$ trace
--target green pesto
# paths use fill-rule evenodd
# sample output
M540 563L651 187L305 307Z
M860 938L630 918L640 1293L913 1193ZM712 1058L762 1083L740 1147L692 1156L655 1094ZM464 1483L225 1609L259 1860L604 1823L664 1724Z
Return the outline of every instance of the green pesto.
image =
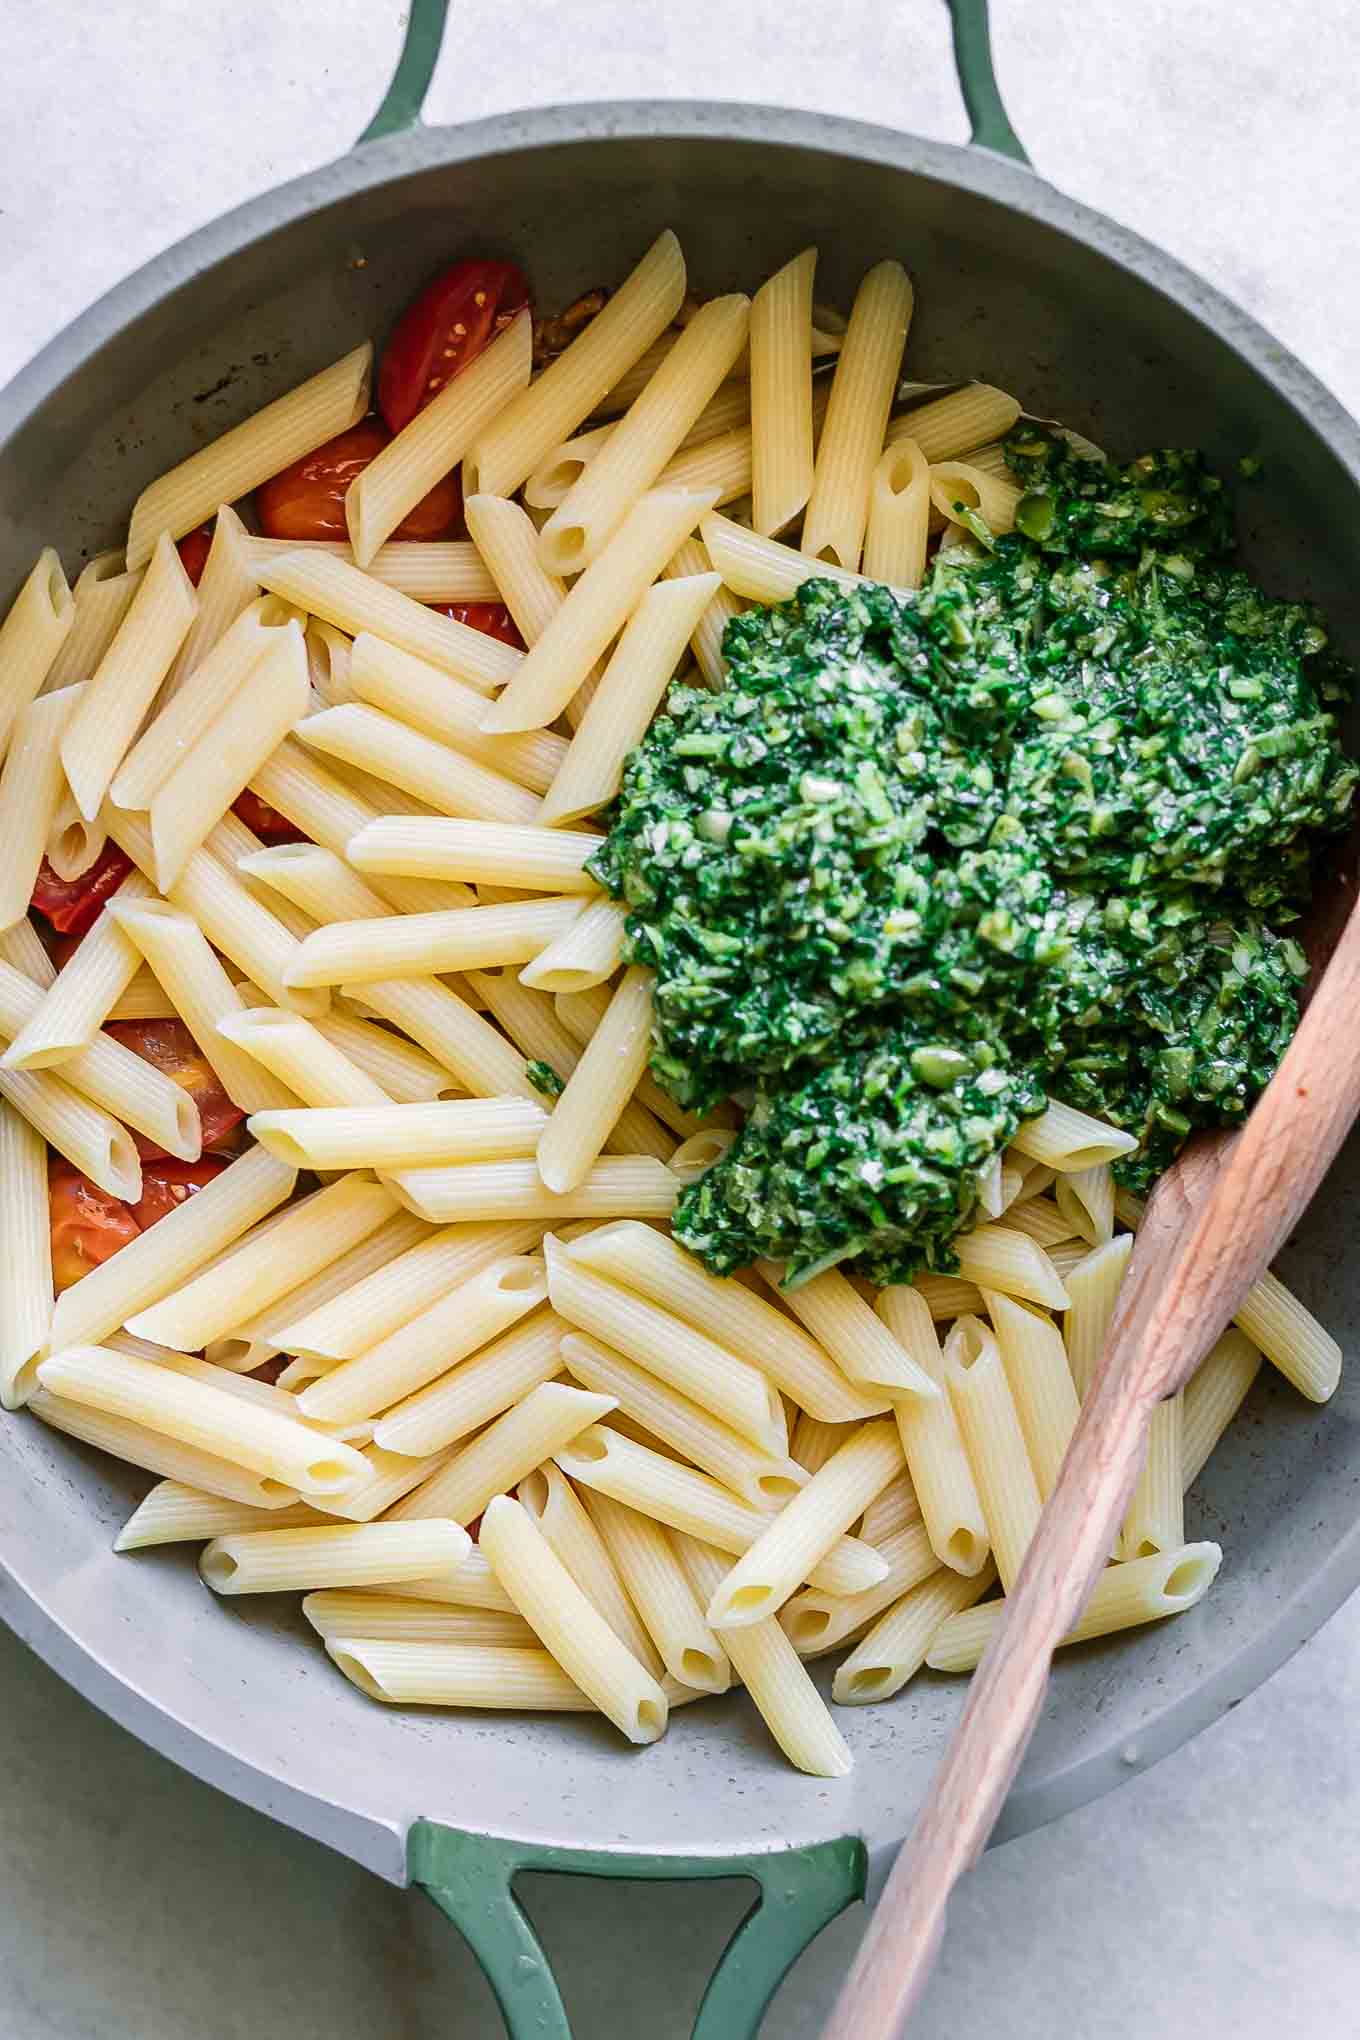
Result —
M789 603L737 617L724 639L730 677L719 695L678 689L627 767L609 835L590 868L628 908L628 955L656 973L654 1074L681 1103L700 1110L733 1091L755 1100L739 1140L680 1201L676 1233L718 1270L764 1256L787 1261L793 1280L842 1260L883 1281L953 1264L949 1241L976 1209L980 1173L1049 1093L1126 1126L1141 1142L1120 1173L1143 1189L1193 1128L1239 1120L1272 1073L1295 1025L1302 954L1281 931L1306 902L1316 842L1344 825L1357 774L1337 745L1334 710L1351 685L1310 608L1270 599L1226 559L1232 520L1223 487L1194 453L1156 452L1123 468L1078 458L1058 435L1026 426L1007 449L1024 494L1014 534L939 558L918 596L811 581Z
M554 1099L560 1096L565 1088L565 1082L552 1066L539 1059L528 1059L525 1068L525 1075L531 1086L546 1097Z

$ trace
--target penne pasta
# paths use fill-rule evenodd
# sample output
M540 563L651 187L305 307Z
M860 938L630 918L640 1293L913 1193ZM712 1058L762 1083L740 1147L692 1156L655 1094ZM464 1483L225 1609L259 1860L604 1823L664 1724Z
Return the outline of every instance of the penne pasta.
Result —
M368 824L349 844L348 859L359 871L448 878L558 893L598 891L598 882L585 871L587 859L599 849L602 840L597 834L473 819L385 817Z
M163 1479L148 1493L118 1534L113 1549L121 1553L177 1542L204 1541L234 1532L266 1527L289 1528L321 1525L326 1519L309 1504L294 1502L275 1508L229 1499L172 1479Z
M975 383L918 405L892 420L886 435L889 446L907 438L915 440L928 462L936 463L962 455L988 441L1005 439L1021 415L1020 402L1006 393L988 384Z
M980 517L990 534L1001 535L1013 529L1016 509L1023 492L1012 484L966 462L957 460L932 464L929 469L929 497L936 511L947 520L958 518L970 529L968 515Z
M909 1473L904 1469L898 1473L867 1507L857 1532L866 1542L880 1547L886 1539L921 1522L921 1508Z
M706 1115L695 1114L677 1105L649 1073L644 1073L635 1096L655 1117L681 1137L686 1138L724 1126L734 1121L730 1109L720 1105ZM584 1046L607 1011L610 993L606 984L553 994L554 1012L564 1031Z
M690 643L703 682L714 692L720 689L726 677L723 643L727 624L746 607L720 581L692 629ZM716 564L699 538L691 537L679 546L663 571L665 579L692 580L714 571Z
M80 878L98 861L107 840L106 832L98 820L87 822L79 813L73 798L68 789L59 794L57 806L50 824L44 854L57 878L70 881Z
M50 678L59 655L75 624L76 603L57 554L51 547L43 549L0 626L0 759L4 756L16 724L47 683L49 691L63 682ZM89 674L75 671L70 678L84 680Z
M450 1522L392 1523L237 1531L212 1540L199 1558L199 1575L217 1594L232 1595L302 1589L370 1587L420 1577L456 1567L471 1546L466 1532Z
M433 1059L386 1027L333 1012L318 1024L315 1031L386 1096L397 1103L431 1102L454 1094L461 1088L451 1074Z
M491 602L500 598L497 584L478 546L466 540L438 541L399 540L381 545L362 570L372 578L422 603ZM354 551L347 540L309 540L247 536L246 555L251 562L265 561L298 551L324 553L355 565Z
M1138 1143L1133 1136L1064 1104L1050 1102L1043 1113L1022 1123L1011 1141L1012 1148L1033 1160L1050 1166L1060 1173L1076 1173L1107 1164L1134 1150Z
M377 1589L325 1589L308 1593L302 1603L302 1614L321 1638L362 1636L367 1641L498 1646L505 1649L537 1649L537 1638L520 1616L495 1611L459 1609L440 1603L425 1603L388 1594Z
M377 1082L360 1069L318 1029L300 1016L269 1007L226 1013L216 1022L218 1034L264 1069L307 1108L352 1107L382 1108L394 1102Z
M871 480L881 452L913 309L913 286L899 263L888 261L871 268L859 286L836 367L803 528L801 551L812 560L828 559L849 572L858 569L868 513Z
M1100 1165L1089 1170L1065 1173L1055 1178L1054 1195L1058 1209L1068 1223L1072 1234L1079 1235L1092 1246L1104 1244L1112 1238L1114 1222L1114 1184L1108 1165Z
M812 293L818 250L810 247L771 276L754 295L750 318L750 386L753 522L756 532L769 536L786 528L806 506L812 491L814 468L812 401Z
M915 1586L877 1621L836 1670L831 1697L840 1705L863 1705L891 1698L920 1670L934 1641L949 1618L973 1606L996 1581L995 1569L989 1565L981 1573L967 1578L945 1568Z
M975 1482L999 1575L1007 1591L1016 1576L1041 1511L1040 1494L995 1336L976 1318L964 1317L952 1329L943 1356L947 1385Z
M528 962L551 944L583 913L580 895L429 913L408 913L391 919L338 922L319 928L302 943L290 968L290 982L295 988L355 984Z
M411 793L441 813L506 824L528 824L537 818L540 802L528 788L363 703L353 702L309 716L295 731L302 743Z
M1315 1402L1324 1402L1334 1393L1340 1378L1342 1356L1339 1344L1273 1274L1268 1272L1253 1287L1236 1313L1236 1324L1303 1396Z
M541 1712L596 1712L595 1705L544 1650L483 1644L334 1637L325 1638L325 1649L339 1670L369 1698L393 1704Z
M1214 1449L1242 1405L1259 1372L1264 1357L1243 1332L1233 1326L1221 1336L1183 1391L1182 1432L1182 1484L1185 1491L1192 1487Z
M26 1408L47 1425L156 1475L235 1502L270 1511L296 1504L297 1492L282 1481L251 1470L135 1420L35 1387L27 1399Z
M47 693L87 681L100 663L142 582L142 571L127 572L121 549L94 556L83 568L72 591L74 611L70 626L64 633L38 690ZM53 615L58 612L61 597L58 589L53 602ZM40 619L44 600L40 594L35 598ZM23 694L22 682L15 694Z
M598 1528L561 1470L551 1460L527 1475L518 1485L515 1495L571 1576L622 1643L654 1677L663 1675L662 1660L625 1589Z
M591 1499L591 1514L626 1591L637 1610L668 1673L683 1684L708 1693L724 1693L731 1684L732 1668L722 1643L710 1627L669 1533L658 1523L597 1492Z
M227 502L217 506L210 549L197 585L197 610L162 688L162 706L174 698L207 659L242 614L256 601L259 591L250 556L250 540L241 519ZM145 803L130 799L120 804L137 806Z
M826 560L819 560L773 538L761 536L729 517L710 511L699 520L699 535L712 564L731 593L756 602L777 603L789 600L807 580L830 580L849 588L871 585L867 577Z
M1064 1339L1072 1376L1079 1399L1084 1399L1093 1383L1132 1248L1132 1235L1125 1234L1083 1254L1065 1278L1070 1304L1064 1319Z
M904 1455L932 1549L941 1563L966 1576L978 1576L990 1551L990 1534L951 1398L944 1393L933 1402L924 1399L902 1400L894 1406ZM940 1388L945 1388L947 1376L929 1305L914 1285L894 1285L881 1291L875 1309L900 1343Z
M1079 1403L1061 1332L1048 1314L1011 1296L984 1289L984 1304L993 1328L1041 1499L1045 1502L1056 1487L1059 1471L1079 1415Z
M554 362L507 406L480 437L464 463L464 495L510 496L548 451L566 439L663 332L679 310L685 292L685 262L675 235L666 229L602 309Z
M605 1146L645 1068L652 1043L652 974L638 965L627 969L612 997L607 1013L591 1038L555 1104L537 1143L536 1156L540 1175L549 1189L562 1194L582 1183Z
M774 1263L757 1262L757 1272L822 1345L850 1380L870 1395L884 1395L893 1400L910 1396L932 1401L940 1395L939 1387L837 1269L830 1269L789 1289L783 1288L783 1269Z
M552 1310L537 1310L463 1362L391 1405L375 1427L375 1441L386 1451L420 1456L444 1450L508 1409L561 1371L560 1342L566 1327ZM430 1352L441 1322L447 1323L452 1300L447 1298L363 1355L333 1370L318 1387L317 1395L350 1388L341 1378L348 1372L362 1393L362 1379L390 1381L399 1366L408 1366L410 1380L422 1371L421 1354ZM519 1267L520 1293L529 1309L542 1297L540 1262L529 1264L495 1263L452 1294L484 1293L482 1303L472 1294L470 1308L481 1308L481 1325L457 1324L455 1340L440 1358L444 1365L473 1349L494 1317L487 1304L500 1302L503 1319L516 1295L502 1271ZM532 1264L540 1280L537 1297L522 1270Z
M65 790L60 750L65 731L83 695L83 686L73 686L38 698L19 711L14 720L0 778L0 927L9 929L25 917L50 831Z
M871 478L862 568L867 577L906 590L920 589L924 579L931 504L931 469L918 444L909 438L888 446L875 465Z
M532 322L527 310L514 319L475 358L467 362L356 475L345 496L346 525L357 566L366 568L409 512L458 465L468 450L529 385L532 353Z
M465 1091L481 1097L516 1095L537 1101L539 1096L526 1075L525 1058L463 998L432 977L367 982L353 991L371 1013L398 1028L451 1074Z
M999 1223L980 1226L953 1242L963 1280L1052 1309L1064 1309L1069 1296L1049 1257L1034 1240Z
M486 704L481 694L431 665L365 631L354 640L349 679L355 697L504 777L541 794L550 787L567 751L566 740L548 729L509 736L487 736L480 727ZM517 507L496 502L501 510ZM528 642L533 636L520 625Z
M54 1307L46 1147L40 1134L6 1102L0 1101L0 1286L0 1405L9 1410L22 1406L36 1385L36 1360L45 1349Z
M253 1114L247 1128L266 1150L297 1167L322 1170L349 1169L417 1170L455 1161L491 1160L531 1154L548 1117L540 1106L519 1098L441 1100L427 1104L310 1108Z
M116 911L154 897L155 887L136 870L125 877L86 936L15 1035L2 1060L9 1068L43 1068L66 1063L94 1040L119 997L135 975L141 961L140 953L124 932Z
M49 989L56 976L56 970L32 922L25 918L0 931L0 958L26 977L42 991Z
M224 504L236 501L298 459L358 422L367 411L373 347L367 342L181 462L142 492L133 508L126 547L128 568L138 568L150 559L159 537L180 538Z
M47 1071L9 1070L0 1065L0 1097L24 1117L71 1164L112 1197L136 1204L142 1196L141 1167L134 1141L120 1122Z
M1146 1452L1123 1523L1118 1554L1129 1561L1177 1548L1184 1543L1183 1398L1179 1393L1160 1401L1152 1411L1148 1428Z
M398 1520L446 1516L465 1524L483 1512L492 1498L507 1491L613 1407L613 1401L551 1381L534 1388L520 1403L505 1412L449 1459L445 1466L396 1506L391 1515Z

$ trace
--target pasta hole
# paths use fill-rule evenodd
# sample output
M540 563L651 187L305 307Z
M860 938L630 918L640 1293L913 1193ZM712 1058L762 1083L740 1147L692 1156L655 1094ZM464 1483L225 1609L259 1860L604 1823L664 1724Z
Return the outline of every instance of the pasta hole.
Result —
M857 1699L873 1697L889 1683L890 1671L887 1666L865 1667L853 1673L847 1682L849 1695Z
M546 1512L549 1495L549 1484L546 1476L541 1469L534 1469L519 1482L516 1497L534 1519L542 1519Z
M54 557L49 566L46 579L46 590L53 613L59 618L65 616L73 607L73 599L59 561Z
M590 1427L576 1436L568 1449L572 1456L592 1464L597 1464L607 1459L610 1448L608 1437L595 1427Z
M827 1633L831 1625L831 1615L828 1609L817 1607L808 1607L797 1611L789 1618L788 1631L795 1648L801 1651L815 1647Z
M586 534L583 526L567 524L560 527L554 534L554 564L558 571L574 571L584 564L586 545Z
M758 1475L756 1486L759 1493L768 1498L786 1501L799 1491L799 1483L787 1475L776 1473Z
M332 1458L323 1458L312 1462L307 1466L305 1485L309 1490L331 1492L348 1484L354 1478L350 1462Z
M755 1584L740 1588L727 1598L727 1605L732 1612L746 1612L756 1610L765 1606L771 1597L771 1589L768 1585Z
M518 1257L501 1272L496 1284L497 1289L502 1293L519 1294L543 1291L545 1286L544 1265L538 1257Z
M259 1492L262 1500L277 1501L281 1504L291 1502L297 1498L294 1490L284 1483L266 1476L260 1482Z
M1196 1598L1205 1590L1213 1575L1213 1565L1204 1555L1197 1554L1184 1558L1174 1566L1164 1582L1163 1592L1168 1601L1187 1602Z
M1127 1558L1146 1558L1156 1556L1162 1548L1156 1540L1150 1537L1144 1537L1138 1544L1135 1549L1127 1554Z
M390 1701L393 1696L350 1649L343 1644L327 1641L326 1646L328 1653L342 1673L371 1698L381 1701Z
M140 1162L133 1139L120 1127L109 1139L107 1152L108 1170L108 1187L112 1193L127 1202L136 1204L140 1200L142 1179Z
M665 1723L664 1709L651 1699L644 1699L638 1703L635 1719L639 1734L649 1740L654 1740L662 1733Z
M952 1532L946 1543L945 1552L946 1562L959 1571L970 1574L979 1568L981 1555L979 1547L980 1541L972 1530L961 1527Z
M706 1687L718 1683L720 1678L719 1668L712 1654L695 1648L685 1648L681 1658L681 1677L684 1682L693 1685Z
M200 1559L200 1573L209 1585L219 1590L228 1585L235 1577L239 1569L237 1560L229 1551L208 1549Z

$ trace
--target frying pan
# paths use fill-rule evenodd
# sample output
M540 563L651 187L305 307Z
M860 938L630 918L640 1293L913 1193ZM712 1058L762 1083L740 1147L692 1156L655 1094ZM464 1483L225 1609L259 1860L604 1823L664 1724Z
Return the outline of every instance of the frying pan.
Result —
M446 0L414 0L402 60L383 105L353 153L236 210L146 265L77 320L0 395L0 594L15 589L42 543L57 541L68 559L118 543L132 498L157 473L372 332L455 253L505 253L524 264L545 307L624 272L664 224L677 229L702 292L749 286L811 242L821 247L818 296L846 304L863 269L891 252L919 279L910 373L923 379L983 375L1125 453L1163 443L1203 444L1220 462L1255 454L1267 476L1247 501L1247 555L1272 588L1322 601L1344 650L1360 648L1360 431L1312 376L1251 319L1162 252L1056 191L1029 168L995 92L983 0L954 0L955 45L974 146L953 147L821 115L744 104L610 103L541 110L430 131L417 118L441 37ZM515 2036L569 2033L552 1974L510 1888L521 1868L661 1879L750 1876L762 1893L719 1965L694 2031L705 2040L752 2035L779 1978L821 1926L883 1876L958 1715L961 1687L928 1675L891 1707L839 1713L856 1761L847 1781L812 1781L786 1769L740 1696L679 1712L662 1744L632 1753L589 1717L456 1717L383 1711L334 1674L293 1612L207 1597L182 1550L114 1558L111 1541L146 1479L30 1422L6 1424L0 1502L0 1616L94 1704L190 1771L396 1881L422 1884L473 1945ZM1221 1537L1227 1560L1212 1596L1178 1621L1066 1653L998 1836L1020 1833L1131 1776L1231 1707L1308 1636L1360 1580L1360 1382L1348 1380L1324 1412L1264 1380L1208 1470L1188 1535ZM1291 1284L1349 1347L1360 1301L1346 1252L1360 1215L1360 1149L1351 1144L1282 1264Z

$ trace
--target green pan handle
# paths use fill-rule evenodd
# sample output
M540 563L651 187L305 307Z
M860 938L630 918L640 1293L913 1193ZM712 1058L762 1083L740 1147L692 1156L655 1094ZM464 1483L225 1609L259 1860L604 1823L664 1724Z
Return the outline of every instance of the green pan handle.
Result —
M419 1821L407 1839L410 1876L461 1931L492 1986L512 2040L573 2040L550 1963L512 1888L522 1871L559 1872L595 1877L677 1881L745 1877L757 1881L761 1894L733 1935L706 1990L692 2033L692 2040L755 2040L763 2015L783 1976L819 1931L864 1892L867 1860L863 1842L852 1837L780 1853L734 1857L630 1855L523 1845Z
M948 0L953 22L954 55L961 89L972 126L972 143L1026 164L1030 161L1009 120L997 86L992 60L987 0ZM389 88L379 108L359 139L362 144L418 126L421 111L442 45L449 0L408 0L408 21L403 48Z

